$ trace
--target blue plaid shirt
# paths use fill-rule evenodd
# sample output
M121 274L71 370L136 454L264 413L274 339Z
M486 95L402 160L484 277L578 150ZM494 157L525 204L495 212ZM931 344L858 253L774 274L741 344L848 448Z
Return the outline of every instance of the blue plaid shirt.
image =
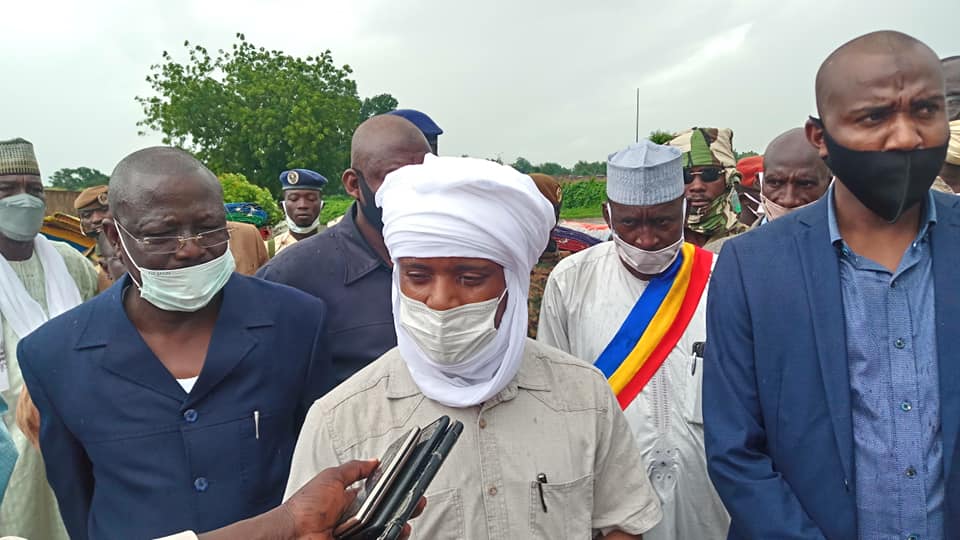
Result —
M940 405L935 323L935 298L929 230L937 223L933 195L927 198L919 235L905 253L896 271L892 273L880 265L853 252L841 238L834 210L834 194L832 186L828 193L828 213L831 241L837 248L844 310L851 397L859 539L864 540L923 540L943 539L944 486L940 421Z

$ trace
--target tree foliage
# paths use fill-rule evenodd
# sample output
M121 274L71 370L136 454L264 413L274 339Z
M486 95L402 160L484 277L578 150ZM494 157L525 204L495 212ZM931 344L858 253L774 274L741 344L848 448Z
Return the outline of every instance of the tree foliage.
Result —
M228 51L219 50L212 56L205 47L183 42L189 59L181 63L164 50L161 63L153 65L147 79L155 95L135 98L143 108L144 119L137 123L142 129L162 132L164 143L180 147L193 153L213 170L241 172L254 183L279 195L280 187L277 177L283 170L300 167L316 170L329 178L338 178L349 163L349 146L353 131L366 113L396 106L396 100L386 93L369 99L363 112L350 66L335 66L330 50L303 58L256 46L246 40L243 34L237 34L237 40Z
M575 176L606 176L606 163L601 161L592 162L588 162L581 160L574 165L572 169L572 174Z
M668 142L676 137L676 134L665 130L655 130L650 133L648 137L650 141L659 144L663 145L668 143Z
M396 109L399 102L391 94L380 94L372 97L363 99L360 110L360 123L374 116L386 113Z
M51 182L51 187L58 189L78 191L89 187L108 184L109 180L108 176L97 169L85 167L67 168L60 169L53 173L50 178Z
M754 151L746 151L742 152L734 151L735 156L737 161L747 157L751 157L761 155Z
M256 203L267 212L271 226L283 219L282 211L270 191L262 187L252 184L243 174L231 173L225 173L218 176L223 188L225 203L248 202Z

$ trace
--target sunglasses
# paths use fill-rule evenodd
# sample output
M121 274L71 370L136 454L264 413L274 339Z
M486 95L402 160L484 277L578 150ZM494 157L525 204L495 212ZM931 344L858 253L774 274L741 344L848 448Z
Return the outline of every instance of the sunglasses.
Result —
M695 176L699 176L702 182L708 183L716 181L720 178L724 171L722 168L716 167L707 167L695 172L689 168L684 168L683 173L684 183L689 184L693 182Z

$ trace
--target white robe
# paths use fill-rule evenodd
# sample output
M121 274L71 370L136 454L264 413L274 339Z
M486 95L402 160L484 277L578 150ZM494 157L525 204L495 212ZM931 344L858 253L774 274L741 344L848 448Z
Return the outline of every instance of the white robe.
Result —
M660 524L644 535L644 539L667 540L697 539L701 540L726 539L729 518L707 474L705 456L701 396L703 365L692 353L694 343L706 341L706 290L686 331L652 379L624 411L643 456L650 479L661 500L664 516ZM537 339L589 362L594 363L616 333L645 289L648 282L637 279L621 263L613 242L604 242L560 261L550 275L543 296Z

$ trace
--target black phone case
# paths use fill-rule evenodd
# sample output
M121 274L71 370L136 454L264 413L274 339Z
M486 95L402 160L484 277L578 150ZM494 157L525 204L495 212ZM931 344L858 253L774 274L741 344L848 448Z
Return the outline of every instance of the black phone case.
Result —
M418 503L423 496L462 432L463 424L457 420L449 429L440 443L431 454L429 461L396 515L391 520L386 530L379 540L398 540L406 523L410 520L413 513L416 509Z
M420 443L416 446L406 465L368 523L356 531L344 536L340 540L376 540L386 529L392 518L397 512L401 504L427 464L434 450L439 444L448 430L449 422L449 417L444 416L436 421L438 425L428 440Z

